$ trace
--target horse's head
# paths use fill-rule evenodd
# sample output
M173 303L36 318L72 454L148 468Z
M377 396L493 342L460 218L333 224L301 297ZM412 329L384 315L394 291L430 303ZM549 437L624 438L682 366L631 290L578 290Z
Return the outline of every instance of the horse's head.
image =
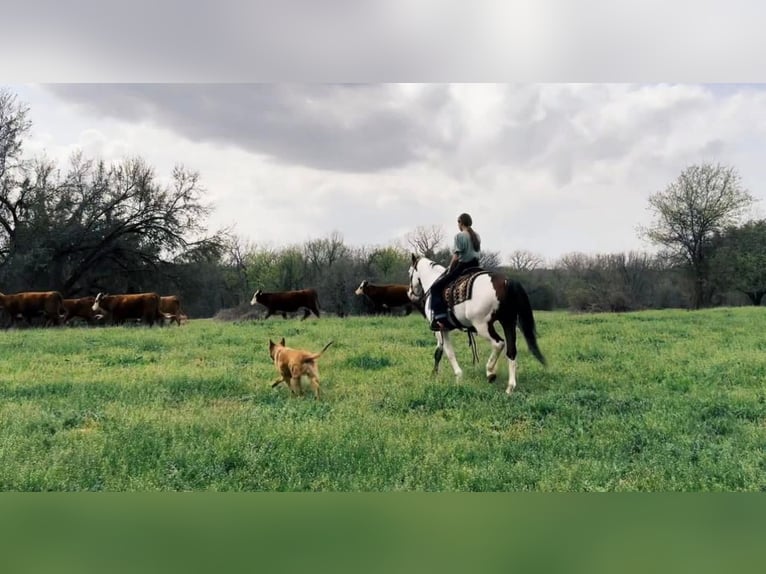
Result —
M423 297L425 293L418 268L418 265L423 258L416 256L414 253L411 255L412 259L411 265L408 271L409 277L409 286L407 294L410 299L415 302L419 302Z

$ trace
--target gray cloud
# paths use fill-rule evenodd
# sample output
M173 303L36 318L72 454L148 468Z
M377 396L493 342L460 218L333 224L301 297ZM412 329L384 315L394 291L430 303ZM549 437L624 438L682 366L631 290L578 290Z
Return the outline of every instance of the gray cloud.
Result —
M618 250L646 247L636 237L635 226L646 222L647 195L665 188L689 163L720 161L740 168L746 186L760 196L766 128L766 90L761 86L629 85L618 84L426 85L326 85L322 84L172 85L57 85L33 89L47 115L41 125L46 131L34 149L48 148L62 159L79 143L95 142L93 149L114 158L127 151L144 155L166 173L176 160L200 170L216 206L215 223L234 224L257 241L292 242L338 229L354 244L381 243L414 226L454 222L455 214L465 210L473 214L490 250L533 249L549 257L575 250ZM124 121L103 122L104 116Z
M238 145L249 151L268 155L281 162L298 164L320 169L356 172L374 171L405 165L420 158L420 150L439 144L439 138L428 122L429 117L447 102L446 87L429 87L419 101L411 102L408 107L401 107L394 87L354 85L154 85L73 85L50 85L55 94L99 114L132 121L147 120L174 131L191 140Z
M234 145L282 163L338 172L369 173L423 163L444 171L457 181L471 181L489 169L544 170L559 187L569 185L579 174L590 170L595 162L618 164L634 153L642 154L644 161L664 161L673 167L684 153L691 158L724 152L726 144L718 130L698 134L672 153L656 149L659 143L683 136L686 124L702 122L716 98L708 88L692 86L565 85L554 84L462 86L460 90L442 83L409 88L398 85L248 84L230 85L156 84L49 85L51 92L96 114L134 122L148 121L172 131L192 141ZM497 97L493 105L475 97L479 89L489 90Z

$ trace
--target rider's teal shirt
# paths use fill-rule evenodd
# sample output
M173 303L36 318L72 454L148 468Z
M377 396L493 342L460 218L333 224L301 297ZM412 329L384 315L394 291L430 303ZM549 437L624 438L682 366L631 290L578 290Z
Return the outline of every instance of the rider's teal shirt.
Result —
M457 254L460 262L464 263L479 258L479 251L474 249L473 246L470 235L467 231L461 231L455 236L453 252Z

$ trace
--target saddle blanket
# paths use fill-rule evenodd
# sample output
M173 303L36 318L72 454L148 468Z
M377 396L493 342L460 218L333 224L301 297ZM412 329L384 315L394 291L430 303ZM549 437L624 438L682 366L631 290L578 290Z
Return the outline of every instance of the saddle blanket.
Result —
M458 277L452 282L445 286L443 293L444 300L448 308L450 317L454 322L456 327L462 327L457 322L452 311L455 306L465 301L471 297L474 283L477 278L482 275L489 274L489 272L484 270L470 269Z

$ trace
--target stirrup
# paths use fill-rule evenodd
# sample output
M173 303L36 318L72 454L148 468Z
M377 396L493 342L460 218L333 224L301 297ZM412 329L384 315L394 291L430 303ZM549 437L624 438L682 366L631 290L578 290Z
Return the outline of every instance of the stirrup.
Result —
M447 329L447 318L445 315L444 317L436 318L436 317L431 321L430 328L433 331L441 331Z

